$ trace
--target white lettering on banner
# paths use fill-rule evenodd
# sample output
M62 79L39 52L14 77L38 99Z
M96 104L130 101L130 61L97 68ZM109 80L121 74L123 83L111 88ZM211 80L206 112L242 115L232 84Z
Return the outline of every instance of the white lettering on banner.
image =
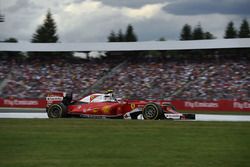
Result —
M12 100L8 99L4 99L4 105L8 105L12 106L17 105L24 105L22 106L30 105L34 106L39 104L38 100L20 100L16 99Z
M62 101L63 99L63 97L57 96L49 96L51 97L46 97L46 101Z
M245 109L249 109L250 107L250 102L234 102L233 105L234 108Z
M14 105L14 101L12 100L4 99L3 103L5 104L3 105L8 105L13 106Z
M195 108L218 108L219 106L220 105L216 102L196 102L198 101L194 102L185 101L184 105L186 106L184 107Z

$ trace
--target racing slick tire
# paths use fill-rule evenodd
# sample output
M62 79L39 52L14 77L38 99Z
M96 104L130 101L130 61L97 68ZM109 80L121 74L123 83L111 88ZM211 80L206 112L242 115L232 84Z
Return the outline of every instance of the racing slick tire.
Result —
M47 112L49 118L62 118L67 117L67 107L62 103L58 103L60 104L53 104L48 107Z
M149 103L145 105L142 111L143 118L147 120L155 120L162 119L166 118L164 116L164 112L160 105L159 105L155 103Z

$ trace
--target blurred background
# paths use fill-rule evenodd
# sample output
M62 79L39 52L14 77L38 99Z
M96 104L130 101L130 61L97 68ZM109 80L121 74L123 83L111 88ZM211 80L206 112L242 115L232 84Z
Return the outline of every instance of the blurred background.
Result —
M79 98L90 93L101 92L111 88L119 98L140 99L187 100L201 100L205 101L226 100L249 102L250 98L250 62L250 48L240 49L205 49L169 51L134 51L100 52L96 51L84 52L0 52L0 99L44 99L47 93L53 91L59 91L74 92L75 98ZM1 42L36 43L59 43L82 42L134 42L141 41L204 40L242 38L250 38L249 17L249 0L240 0L236 2L223 0L219 4L214 1L181 0L177 1L167 0L148 0L119 2L114 0L54 0L50 1L34 0L8 0L10 1L0 0L0 38Z

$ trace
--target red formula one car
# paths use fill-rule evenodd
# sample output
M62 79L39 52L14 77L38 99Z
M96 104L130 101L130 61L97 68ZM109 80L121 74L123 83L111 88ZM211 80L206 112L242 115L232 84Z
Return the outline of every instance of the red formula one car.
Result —
M177 112L174 106L169 103L158 101L124 100L117 100L114 96L112 91L108 91L102 94L100 93L91 94L76 101L72 100L72 94L60 93L51 93L46 97L47 105L46 110L49 118L79 117L84 118L106 118L129 119L147 119L151 120L166 119L185 119L185 115Z

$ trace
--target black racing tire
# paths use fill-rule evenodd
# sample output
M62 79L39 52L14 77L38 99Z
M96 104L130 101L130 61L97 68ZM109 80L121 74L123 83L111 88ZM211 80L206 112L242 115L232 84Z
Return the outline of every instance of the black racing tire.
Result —
M47 112L49 118L62 118L67 117L67 107L62 103L58 103L60 104L53 104L48 107Z
M149 103L145 105L142 111L143 118L146 120L155 120L164 119L164 114L163 110L161 106L155 103Z

